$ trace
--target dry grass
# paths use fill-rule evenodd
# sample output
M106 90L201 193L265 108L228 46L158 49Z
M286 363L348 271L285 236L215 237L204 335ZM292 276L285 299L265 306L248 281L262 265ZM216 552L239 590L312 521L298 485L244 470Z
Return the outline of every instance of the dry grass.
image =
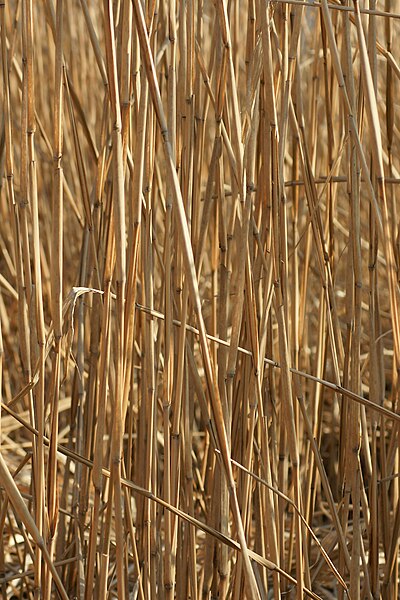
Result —
M395 599L399 597L400 471L399 436L400 317L398 199L400 178L398 104L400 68L398 7L395 1L362 3L243 0L41 0L0 0L1 61L0 162L0 378L1 389L0 520L0 582L2 598L156 599L241 598Z

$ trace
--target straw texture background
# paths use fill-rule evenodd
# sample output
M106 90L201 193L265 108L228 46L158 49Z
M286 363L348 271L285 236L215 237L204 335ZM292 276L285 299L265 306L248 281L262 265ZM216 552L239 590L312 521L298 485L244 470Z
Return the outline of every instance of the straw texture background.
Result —
M3 598L152 599L394 599L399 597L400 469L399 438L400 335L399 140L400 15L397 0L374 1L158 0L0 0L0 364L1 396L0 441L0 593Z

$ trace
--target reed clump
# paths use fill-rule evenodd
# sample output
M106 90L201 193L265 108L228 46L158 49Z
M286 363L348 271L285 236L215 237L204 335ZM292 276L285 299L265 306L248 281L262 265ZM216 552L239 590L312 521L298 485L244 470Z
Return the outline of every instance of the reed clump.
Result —
M398 599L400 514L399 393L400 352L398 191L400 182L398 103L400 68L398 2L259 0L42 0L0 0L1 65L0 156L0 541L0 585L2 598L157 599L240 598Z

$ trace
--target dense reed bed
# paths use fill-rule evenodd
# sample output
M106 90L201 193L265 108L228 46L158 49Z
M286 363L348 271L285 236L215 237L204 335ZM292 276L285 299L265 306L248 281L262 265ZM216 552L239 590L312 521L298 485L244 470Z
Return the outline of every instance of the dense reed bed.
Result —
M400 469L399 440L400 299L399 190L399 17L394 0L360 2L233 0L0 0L1 62L0 159L0 335L1 415L0 427L0 585L2 598L156 599L243 598L395 599L399 597Z

